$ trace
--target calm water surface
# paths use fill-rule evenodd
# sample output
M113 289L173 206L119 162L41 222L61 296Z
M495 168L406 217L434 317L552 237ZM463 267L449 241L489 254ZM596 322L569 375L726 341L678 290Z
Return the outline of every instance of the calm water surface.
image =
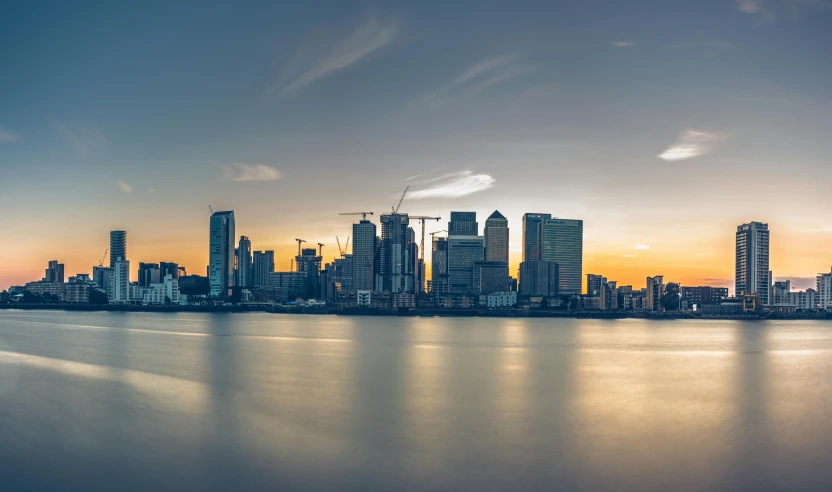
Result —
M81 313L0 311L0 490L36 489L219 490L243 489L484 490L832 490L832 322L778 322L403 318L216 314Z

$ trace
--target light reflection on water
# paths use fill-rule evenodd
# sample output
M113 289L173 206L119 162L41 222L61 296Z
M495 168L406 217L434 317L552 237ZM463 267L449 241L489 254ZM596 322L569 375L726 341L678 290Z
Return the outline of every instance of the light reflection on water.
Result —
M16 373L0 398L0 488L81 488L170 489L195 488L221 490L252 488L403 490L609 489L622 490L806 490L831 488L832 476L825 459L832 454L832 324L820 322L774 322L316 317L258 314L234 315L22 312L0 310L0 375Z

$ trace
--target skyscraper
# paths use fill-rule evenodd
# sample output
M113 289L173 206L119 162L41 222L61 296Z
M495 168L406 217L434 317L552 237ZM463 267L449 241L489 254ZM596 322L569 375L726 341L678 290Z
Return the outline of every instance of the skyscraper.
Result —
M558 264L559 286L559 294L580 294L582 290L582 282L583 278L582 265L583 226L583 220L575 220L554 218L544 220L542 226L542 237L540 254L543 261L554 261Z
M45 272L44 282L60 283L64 283L64 264L60 263L56 260L52 260L48 262L48 267Z
M537 261L542 259L541 255L542 225L545 220L551 219L551 214L546 214L528 213L523 215L522 242L522 261Z
M395 293L406 292L410 293L414 292L416 279L415 274L416 258L412 257L413 251L411 244L414 237L413 229L409 227L409 216L405 214L383 214L380 218L382 232L378 263L375 273L376 278L375 285L375 290L384 291Z
M296 256L295 262L299 276L302 280L303 286L296 289L296 293L308 299L317 297L320 293L320 276L322 257L318 255L318 251L314 248L303 248L301 256Z
M769 305L770 276L769 261L769 233L768 224L757 222L751 222L737 226L736 239L736 266L735 291L736 295L749 294L757 294L758 302L764 305Z
M275 269L274 254L274 250L268 250L264 252L255 251L253 255L253 287L258 288L265 288L269 287L269 274L274 273Z
M130 288L129 271L130 265L128 260L116 260L112 268L111 287L108 293L110 302L115 303L126 303L130 301Z
M253 286L252 271L252 266L251 243L248 237L244 236L240 236L240 238L237 250L237 283L240 287L249 288Z
M476 262L482 262L484 258L485 241L482 236L457 236L448 236L448 262L449 292L466 294L475 292L474 279L474 266Z
M352 288L355 290L373 290L374 267L377 239L376 234L376 225L368 220L362 220L358 223L354 223L352 227L352 263L353 272L350 274L352 278Z
M646 282L646 292L645 309L653 311L658 311L663 310L661 302L662 298L665 294L665 286L663 276L655 276L653 277L647 277Z
M140 262L138 270L138 285L142 287L150 286L153 283L158 283L162 277L160 267L159 269L159 264L153 263L148 263Z
M209 278L211 289L210 296L225 298L230 296L230 288L234 286L235 248L235 219L233 211L222 211L213 213L210 220L209 272Z
M110 260L110 268L114 267L116 261L121 259L126 261L127 246L126 231L119 230L110 231L110 246L109 250Z
M431 293L438 295L443 295L449 293L448 284L448 243L447 238L441 237L434 237L432 241L431 286Z
M538 261L525 261L520 263L519 274L519 294L525 296L554 296L558 295L558 280L559 276L557 263L549 261Z
M485 243L485 260L495 262L509 262L509 234L508 221L500 212L495 210L488 218L485 223L484 231Z
M478 236L478 224L476 220L476 212L458 212L452 211L450 214L450 220L448 224L448 235L474 236Z

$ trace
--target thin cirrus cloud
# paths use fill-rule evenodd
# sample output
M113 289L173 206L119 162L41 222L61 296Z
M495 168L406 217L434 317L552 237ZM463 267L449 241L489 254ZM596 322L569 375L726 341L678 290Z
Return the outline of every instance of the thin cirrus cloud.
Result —
M642 244L638 244L634 246L633 249L638 250L649 250L650 248L650 246L648 245Z
M661 154L658 157L666 161L675 161L693 158L701 156L711 152L724 137L724 135L712 132L689 128L680 133L676 141L671 145Z
M71 124L55 117L51 117L52 125L65 140L72 145L77 156L82 158L87 157L95 151L107 146L108 141L105 135L99 130L93 127L83 124Z
M281 96L288 96L298 93L310 85L352 65L374 52L393 42L396 37L398 29L396 24L392 22L387 22L374 18L351 32L347 37L333 44L327 53L313 60L296 60L291 65L300 65L303 69L297 70L288 67L276 82L264 92L265 96L277 93Z
M252 181L273 181L281 178L282 174L279 170L273 167L261 164L249 164L237 162L225 166L224 180L241 182Z
M487 174L475 174L471 171L464 171L456 173L449 174L424 182L430 186L410 192L407 196L408 199L443 198L457 198L473 194L493 187L496 180L491 176Z
M501 55L487 58L478 62L466 69L448 84L430 93L423 98L423 102L429 103L434 108L456 100L472 96L490 87L518 77L530 74L537 70L534 66L515 63L517 57L513 55Z
M622 48L631 47L635 46L635 43L630 41L611 41L610 43L612 47Z
M122 192L130 194L132 190L132 186L122 180L116 180L116 185Z
M0 126L0 143L11 143L16 141L19 139L19 135L3 126Z

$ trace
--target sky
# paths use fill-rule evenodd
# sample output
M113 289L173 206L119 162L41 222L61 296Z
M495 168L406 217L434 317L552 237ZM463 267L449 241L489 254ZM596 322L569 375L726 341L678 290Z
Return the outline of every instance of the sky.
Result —
M128 230L128 258L132 263L174 261L203 276L208 257L209 210L235 210L238 234L250 237L254 250L276 249L277 270L288 270L299 238L322 244L329 261L351 233L352 218L339 212L388 212L410 185L400 211L443 218L426 226L428 232L446 229L451 210L477 211L480 228L495 208L509 219L512 272L521 259L521 217L526 211L585 221L584 270L639 287L653 274L688 285L733 285L735 226L748 221L767 222L772 230L771 266L776 278L790 278L803 288L832 266L832 56L832 0L560 1L538 2L42 2L20 2L4 6L0 30L0 289L41 278L49 259L64 262L67 274L87 273L102 260L111 228Z

